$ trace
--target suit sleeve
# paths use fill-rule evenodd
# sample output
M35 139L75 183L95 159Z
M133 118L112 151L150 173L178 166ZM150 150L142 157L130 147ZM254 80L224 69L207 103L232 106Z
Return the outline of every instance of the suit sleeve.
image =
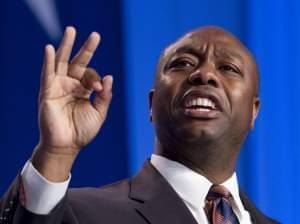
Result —
M65 223L63 224L68 224L75 223L71 220L69 221L67 220L63 221L65 215L66 205L66 197L68 196L63 197L61 201L53 208L49 214L45 215L41 215L35 214L31 212L24 207L24 195L22 192L23 190L22 179L20 174L13 182L9 188L0 201L0 224L60 224Z

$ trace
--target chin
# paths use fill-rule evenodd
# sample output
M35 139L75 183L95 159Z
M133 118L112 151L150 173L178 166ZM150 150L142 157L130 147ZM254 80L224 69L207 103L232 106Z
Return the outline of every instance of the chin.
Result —
M221 134L220 133L218 128L197 126L198 127L185 127L175 128L174 131L174 136L175 136L182 141L188 143L201 143L210 142L215 140L219 138Z

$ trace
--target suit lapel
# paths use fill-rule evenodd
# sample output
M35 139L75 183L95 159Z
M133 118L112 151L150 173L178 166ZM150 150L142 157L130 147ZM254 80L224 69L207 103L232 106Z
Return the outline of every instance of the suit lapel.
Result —
M163 224L167 223L178 224L186 223L193 224L198 224L184 203L177 194L167 182L160 174L150 163L149 161L146 161L140 173L131 180L130 187L130 193L129 197L136 202L135 204L135 208L139 214L151 224Z

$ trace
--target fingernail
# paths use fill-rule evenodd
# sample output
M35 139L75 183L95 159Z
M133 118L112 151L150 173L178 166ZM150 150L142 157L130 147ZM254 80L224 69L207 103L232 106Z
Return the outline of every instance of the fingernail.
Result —
M90 38L93 38L99 42L101 38L99 33L95 32L93 32L90 34Z
M51 44L47 44L45 47L45 51L49 50L51 48Z
M72 33L72 34L76 32L75 27L71 26L67 26L65 29L65 33Z
M102 86L100 82L98 81L93 84L95 90L97 91L101 91L103 87Z
M71 28L72 27L68 26L65 28L65 33L67 33Z
M106 77L111 79L111 82L109 82L109 87L108 85L110 91L112 89L113 81L113 76L109 75L110 76Z

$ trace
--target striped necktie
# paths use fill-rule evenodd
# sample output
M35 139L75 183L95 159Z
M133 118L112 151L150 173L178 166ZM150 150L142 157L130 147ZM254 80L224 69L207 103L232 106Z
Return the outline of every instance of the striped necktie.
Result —
M212 224L239 224L239 222L235 214L234 213L231 205L232 197L231 193L224 187L220 185L213 185L210 189L206 197L205 207L204 209L208 218L209 223Z

